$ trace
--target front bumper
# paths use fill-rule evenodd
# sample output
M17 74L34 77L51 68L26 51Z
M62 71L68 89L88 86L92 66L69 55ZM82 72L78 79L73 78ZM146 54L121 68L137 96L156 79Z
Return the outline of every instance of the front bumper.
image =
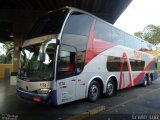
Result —
M17 95L24 99L36 102L36 101L33 99L38 98L41 100L39 102L45 103L49 103L51 101L49 100L50 96L49 98L50 94L38 94L26 91L22 89L18 88L16 88Z

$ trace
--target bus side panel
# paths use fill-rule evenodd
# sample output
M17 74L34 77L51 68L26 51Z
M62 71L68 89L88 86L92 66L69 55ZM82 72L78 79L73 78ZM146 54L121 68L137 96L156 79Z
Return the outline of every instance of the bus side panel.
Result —
M149 73L150 72L149 69L151 69L152 64L155 64L151 61L153 61L153 58L146 54L139 51L135 51L141 55L140 57L135 56L135 52L134 50L129 48L118 45L116 46L115 46L103 51L103 52L96 55L86 66L87 71L94 72L94 73L97 72L97 73L93 75L99 75L103 76L103 74L106 74L107 76L103 77L102 76L103 80L107 80L108 76L112 75L115 75L117 77L118 81L118 89L120 89L133 86L138 84L143 83L143 80L145 73ZM131 69L130 67L131 71L124 71L123 70L112 72L106 70L106 63L102 65L100 59L99 60L100 54L103 55L105 60L103 61L107 62L107 56L113 56L122 58L122 57L125 52L128 60L131 59L142 60L142 58L145 62L144 70L142 71L132 71L132 67ZM103 68L104 71L99 72L95 70L96 69L91 66L95 66L96 65L99 69ZM157 74L156 69L153 73L154 79L158 78L157 77ZM120 83L120 78L123 77L123 81L121 82ZM130 66L130 60L128 63L128 66ZM143 56L147 56L145 60ZM121 72L123 73L121 77ZM127 69L129 70L129 68ZM105 81L104 82L105 84ZM119 87L120 86L122 87Z
M102 80L103 84L103 86L100 87L103 87L104 85L107 78L108 74L106 70L106 61L104 57L104 56L99 54L99 55L92 59L89 63L85 65L83 72L82 71L81 75L85 82L85 94L84 94L86 98L88 95L88 90L90 83L94 80L98 78ZM78 88L77 91L78 93Z
M76 91L75 93L76 90L75 90L77 78L77 76L71 76L73 77L62 78L64 79L57 80L57 92L56 90L57 94L57 103L58 105L61 104L67 103L73 101L77 100L76 99L76 93L75 95Z

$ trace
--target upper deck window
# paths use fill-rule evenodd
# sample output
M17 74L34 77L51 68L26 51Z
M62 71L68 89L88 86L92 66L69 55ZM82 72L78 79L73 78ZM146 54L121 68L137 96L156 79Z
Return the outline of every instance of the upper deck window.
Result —
M89 36L90 29L93 21L93 18L83 13L77 12L73 12L75 13L72 13L67 21L66 25L65 26L64 33L74 34L79 35L85 36Z
M111 40L112 30L111 32L112 28L112 27L98 20L97 19L95 28L94 32L94 36L95 38L107 41L113 41Z
M59 55L59 59L61 60L59 64L58 64L60 69L60 67L70 66L70 63L74 63L76 65L72 65L75 66L77 70L78 68L79 74L83 69L84 68L85 56L87 47L89 36L90 31L94 18L84 13L82 13L75 11L76 12L72 12L67 20L67 21L64 28L62 36L62 44L64 44L60 46L60 53L64 53L64 49L67 54L69 51L70 55L69 53L70 56L65 58L66 62L67 60L69 61L66 63L65 61L65 65L64 64L64 60L62 60L62 57L63 56ZM71 51L71 48L74 48L75 50L75 52ZM58 77L61 76L59 70L58 72ZM63 47L67 45L68 47L68 51L66 47ZM69 77L74 75L72 74L70 74ZM68 59L72 60L70 62Z
M86 14L78 12L72 12L68 19L64 28L64 30L62 36L62 44L70 45L75 47L78 51L85 51L87 46L90 30L93 22L93 18L90 16Z

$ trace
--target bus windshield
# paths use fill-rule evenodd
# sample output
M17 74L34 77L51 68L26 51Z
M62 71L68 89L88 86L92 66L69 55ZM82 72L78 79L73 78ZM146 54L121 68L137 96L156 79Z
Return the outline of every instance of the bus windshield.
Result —
M69 10L66 8L67 9L62 9L52 12L41 18L37 21L36 20L36 24L33 27L31 31L27 37L27 39L29 39L42 36L50 34L59 34L61 30L63 23Z
M29 79L31 81L51 80L53 78L54 72L55 55L56 51L56 45L52 43L53 44L48 44L48 45L45 50L45 60L43 61L40 60L40 53L42 46L42 44L38 44L29 46L23 48L20 55L20 64L18 77L21 79Z

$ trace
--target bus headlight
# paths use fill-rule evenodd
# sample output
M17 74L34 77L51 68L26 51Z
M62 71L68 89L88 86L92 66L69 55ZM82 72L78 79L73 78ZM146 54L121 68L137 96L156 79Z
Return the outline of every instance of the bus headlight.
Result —
M52 89L48 89L45 88L37 90L37 93L40 94L48 94L51 90Z

